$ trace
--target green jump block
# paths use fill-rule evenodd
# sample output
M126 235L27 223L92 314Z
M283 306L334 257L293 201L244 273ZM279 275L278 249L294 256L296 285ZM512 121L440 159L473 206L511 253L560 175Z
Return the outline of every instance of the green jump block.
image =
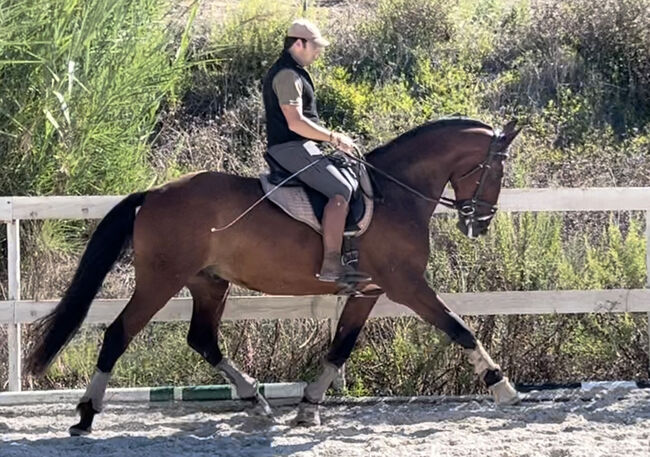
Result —
M225 385L218 385L216 386L196 386L183 388L181 392L181 397L183 401L204 401L227 400L233 400L233 394L231 386Z
M166 386L167 387L155 387L150 389L150 402L165 401L174 401L174 388Z

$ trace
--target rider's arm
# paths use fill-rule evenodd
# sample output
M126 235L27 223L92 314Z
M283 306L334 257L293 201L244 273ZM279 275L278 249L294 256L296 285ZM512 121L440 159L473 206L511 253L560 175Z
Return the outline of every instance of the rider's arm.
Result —
M290 130L306 138L318 141L327 141L332 142L333 140L331 131L315 123L302 115L302 107L299 105L280 105L282 111L284 115Z
M290 130L305 138L320 141L326 141L339 146L341 142L341 135L317 124L304 116L302 112L302 81L296 73L290 70L282 70L273 78L273 89L278 99L282 111L284 115Z

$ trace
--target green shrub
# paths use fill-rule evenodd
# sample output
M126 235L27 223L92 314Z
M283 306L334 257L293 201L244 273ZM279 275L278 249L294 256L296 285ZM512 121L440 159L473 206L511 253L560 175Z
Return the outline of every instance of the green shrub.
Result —
M274 61L279 57L289 25L299 14L297 6L287 2L254 0L231 4L223 23L216 23L198 52L193 57L197 64L193 72L194 81L185 100L185 108L195 114L217 115L236 104L238 98L249 96L255 91L261 88L261 80Z
M358 78L374 81L387 81L405 74L409 74L416 61L416 51L421 50L431 52L440 44L450 41L455 30L450 15L452 9L450 3L440 0L382 0L375 4L360 5L355 11L351 29L342 28L336 37L334 49L328 52L328 58L333 64L343 66Z
M432 226L431 249L428 280L433 287L443 292L469 292L491 290L536 290L614 288L631 288L642 287L645 279L645 240L641 223L633 216L626 224L627 234L623 237L618 220L604 220L606 229L602 234L597 218L591 221L589 214L573 216L574 220L567 220L560 215L540 214L499 214L486 237L476 240L469 240L455 228L455 219L443 217L435 218ZM583 234L562 235L568 226L582 226Z
M596 7L588 0L573 1L554 0L547 2L532 2L530 8L514 8L504 23L504 31L486 63L493 68L515 70L516 76L503 90L508 101L541 107L560 96L560 91L567 87L575 94L581 94L589 98L595 124L609 123L619 135L645 124L650 118L650 49L648 39L650 2L646 0L609 0L602 2Z
M321 115L327 124L361 137L367 148L379 145L426 121L425 110L410 94L404 82L396 81L373 87L369 84L362 81L356 81L341 67L337 67L317 79L319 83L318 94Z

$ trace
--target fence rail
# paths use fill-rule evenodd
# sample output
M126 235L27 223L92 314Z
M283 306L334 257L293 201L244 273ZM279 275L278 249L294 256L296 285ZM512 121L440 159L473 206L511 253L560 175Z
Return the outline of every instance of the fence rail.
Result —
M20 220L54 219L100 219L123 197L119 196L81 196L77 197L0 197L0 223L7 224L8 300L0 302L0 324L7 324L9 352L9 391L19 391L21 382L21 324L29 323L48 313L57 304L56 300L40 301L20 300L20 249L19 226ZM500 292L441 294L446 303L460 315L487 315L610 312L648 312L648 337L650 342L650 289L613 290ZM650 288L650 187L624 188L503 189L500 199L500 209L506 211L552 212L575 211L644 211L646 223L646 266L648 273L646 287ZM331 296L301 296L297 297L255 296L251 297L230 297L224 315L227 320L250 319L313 318L337 320L343 303L341 298ZM125 299L97 299L93 303L85 323L108 323L114 319L126 303ZM183 321L191 318L191 298L174 298L154 317L155 321ZM413 314L409 309L381 297L370 317L404 316ZM450 212L445 207L436 212Z

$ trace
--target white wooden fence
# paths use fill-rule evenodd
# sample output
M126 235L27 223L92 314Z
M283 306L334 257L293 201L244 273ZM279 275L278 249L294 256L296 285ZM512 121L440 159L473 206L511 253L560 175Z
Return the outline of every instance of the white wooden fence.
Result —
M21 324L29 323L46 314L56 305L57 300L45 301L20 300L20 253L19 220L50 219L89 219L102 218L122 197L118 196L85 196L81 197L0 197L0 223L7 223L8 263L8 300L0 302L0 322L8 327L9 391L19 391L21 387ZM618 290L497 292L449 294L440 295L460 315L526 314L606 312L648 312L648 336L650 341L650 289ZM506 211L644 211L646 220L646 266L648 273L646 287L650 287L650 187L638 188L614 188L504 189L500 199L500 209ZM330 296L270 297L229 297L223 319L319 318L337 320L344 302L341 298ZM110 323L126 304L126 299L105 300L97 299L92 306L85 323ZM153 318L157 321L189 320L191 314L191 298L175 298ZM410 310L382 296L370 317L411 315ZM440 212L450 211L442 208Z

